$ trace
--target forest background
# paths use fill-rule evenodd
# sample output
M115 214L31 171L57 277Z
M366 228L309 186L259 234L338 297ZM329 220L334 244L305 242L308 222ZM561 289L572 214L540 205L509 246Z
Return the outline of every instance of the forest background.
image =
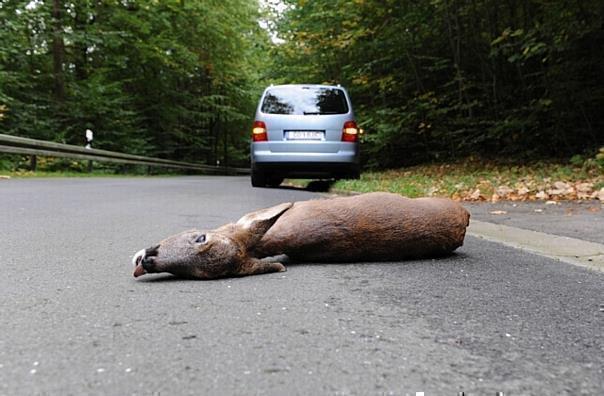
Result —
M518 162L591 158L604 143L604 0L311 0L226 0L116 0L40 1L0 0L0 133L80 145L84 145L84 130L93 129L95 148L202 163L244 166L248 164L249 137L254 111L263 88L272 83L340 83L348 88L362 129L363 161L366 168L396 168L415 164L454 161L469 157ZM15 157L1 158L1 166L14 166Z

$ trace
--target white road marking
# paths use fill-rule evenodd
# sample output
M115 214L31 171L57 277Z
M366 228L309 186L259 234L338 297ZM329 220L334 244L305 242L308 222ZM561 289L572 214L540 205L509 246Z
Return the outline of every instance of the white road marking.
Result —
M604 272L604 245L569 237L555 235L493 223L471 220L467 232L470 235L516 248L571 264L589 268L593 270Z

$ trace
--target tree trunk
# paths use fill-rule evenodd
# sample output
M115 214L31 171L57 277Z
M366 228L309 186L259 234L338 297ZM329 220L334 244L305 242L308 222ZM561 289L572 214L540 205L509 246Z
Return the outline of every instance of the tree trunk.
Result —
M65 98L65 83L63 69L65 50L63 37L62 18L62 6L60 0L53 0L52 16L53 22L53 33L52 50L53 62L54 84L54 95L57 102L62 103Z
M81 81L86 79L88 75L88 64L87 60L88 56L87 51L88 48L86 38L88 19L88 6L87 2L75 2L75 15L74 19L75 31L84 37L78 40L74 45L74 54L75 74L78 81Z
M464 85L463 76L461 70L461 35L459 23L458 6L454 0L453 4L456 9L452 12L450 9L449 0L444 1L445 8L445 12L449 44L451 48L452 55L455 72L455 79L457 82L458 89L457 95L458 104L461 105L464 101Z

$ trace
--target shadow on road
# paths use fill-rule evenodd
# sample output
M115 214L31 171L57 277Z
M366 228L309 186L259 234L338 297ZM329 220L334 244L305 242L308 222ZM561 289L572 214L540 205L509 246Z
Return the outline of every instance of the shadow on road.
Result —
M286 267L293 266L306 266L329 265L368 265L366 266L383 264L394 265L404 265L414 263L433 263L433 264L441 262L450 265L455 263L455 261L451 262L451 260L463 260L469 257L465 253L454 251L453 252L449 252L439 255L421 258L409 258L396 261L361 261L323 262L318 261L314 262L299 262L291 260L292 261L283 262Z
M284 189L304 191L315 192L328 192L333 184L337 181L333 179L327 180L314 180L308 183L307 187L303 187L291 185L282 185L277 188Z
M463 260L469 257L465 253L459 252L451 252L440 256L425 258L415 258L405 259L397 261L343 262L299 262L286 260L282 262L288 267L292 267L331 266L362 265L372 266L373 265L391 265L428 264L443 264L450 265L455 263L455 261L451 262L450 260ZM151 274L136 280L137 283L164 283L188 281L203 282L226 279L231 279L240 278L236 276L205 280L179 277L165 273L160 274Z
M143 283L175 282L186 281L191 281L196 279L190 279L177 277L173 275L164 273L165 274L161 274L156 275L152 274L152 276L141 277L141 278L136 280L136 282Z

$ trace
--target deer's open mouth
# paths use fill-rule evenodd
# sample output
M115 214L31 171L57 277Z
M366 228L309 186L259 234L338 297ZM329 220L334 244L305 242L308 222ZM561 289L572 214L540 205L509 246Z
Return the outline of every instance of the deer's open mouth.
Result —
M149 248L141 250L134 255L132 259L132 262L135 267L134 274L133 272L134 277L138 277L147 273L151 272L155 272L155 260L158 253L159 245Z
M134 277L138 277L147 273L142 264L140 264L136 266L133 274Z

